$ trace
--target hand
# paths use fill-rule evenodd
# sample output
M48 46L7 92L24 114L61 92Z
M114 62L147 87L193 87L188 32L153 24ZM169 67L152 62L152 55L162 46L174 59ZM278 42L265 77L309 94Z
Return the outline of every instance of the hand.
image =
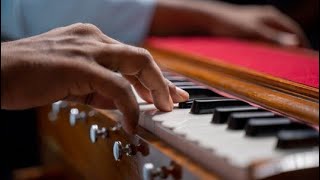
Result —
M117 108L124 114L123 127L127 132L132 133L137 125L139 114L139 108L132 90L130 84L131 83L137 91L146 101L154 103L156 107L163 111L171 111L173 107L173 102L178 102L188 100L188 94L184 91L176 87L170 82L163 77L159 68L154 61L150 53L144 49L123 44L105 35L96 27L92 25L80 23L69 26L55 29L46 33L37 36L10 42L1 43L1 108L8 109L18 109L29 108L43 105L63 99L88 104L98 108L110 109ZM113 71L119 71L122 75L121 77Z
M309 45L308 41L299 25L293 20L289 17L284 14L277 9L271 6L259 6L250 5L246 6L230 6L218 15L215 12L211 17L215 23L211 25L210 30L213 34L229 36L237 37L254 39L267 41L281 45L290 46L299 46L308 47ZM216 17L220 17L218 21Z
M298 24L293 20L275 8L270 6L261 6L249 5L245 6L235 5L219 1L191 0L182 0L178 1L166 0L157 0L157 4L151 25L150 32L151 35L189 35L200 34L224 36L247 38L266 41L282 45L293 46L308 46L308 42L303 32Z

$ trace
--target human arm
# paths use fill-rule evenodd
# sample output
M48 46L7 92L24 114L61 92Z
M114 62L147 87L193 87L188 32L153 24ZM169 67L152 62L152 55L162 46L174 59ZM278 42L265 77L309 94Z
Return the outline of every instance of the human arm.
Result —
M163 111L171 111L173 107L173 102L180 102L188 99L188 94L174 85L163 77L158 66L157 66L152 57L146 50L127 45L114 40L102 33L99 29L92 25L84 24L76 24L69 26L55 29L46 33L36 36L15 41L1 43L1 109L22 109L40 106L63 99L88 104L98 108L109 109L118 108L124 115L124 119L122 123L125 130L132 133L138 121L139 113L139 109L134 95L131 89L130 84L134 86L137 91L146 101L154 103L156 107ZM122 76L117 75L114 71L120 72Z
M226 3L220 1L186 0L178 0L174 1L168 0L158 0L150 30L150 34L155 35L166 35L164 36L183 34L201 34L236 37L267 41L278 44L293 46L308 46L308 42L304 34L299 25L290 18L275 8L270 6L261 6L251 5L243 6Z
M148 34L153 35L183 35L190 34L226 36L248 38L258 40L262 40L284 45L299 46L308 46L308 43L303 32L297 23L276 9L268 6L244 6L234 5L218 1L192 0L100 0L70 0L66 1L62 0L27 0L23 1L13 0L3 0L1 3L1 34L9 37L13 39L17 39L42 33L54 28L67 25L78 22L91 23L96 25L105 33L113 38L125 43L134 44L140 44Z

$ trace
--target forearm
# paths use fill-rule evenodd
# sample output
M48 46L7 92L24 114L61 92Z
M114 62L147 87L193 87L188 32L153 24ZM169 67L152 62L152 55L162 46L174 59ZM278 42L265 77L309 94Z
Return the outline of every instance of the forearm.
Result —
M150 35L173 35L190 34L194 33L203 34L213 33L211 27L218 26L222 23L224 14L234 8L236 7L233 5L217 1L193 0L179 0L175 1L169 0L158 0L153 19L151 24L150 31Z

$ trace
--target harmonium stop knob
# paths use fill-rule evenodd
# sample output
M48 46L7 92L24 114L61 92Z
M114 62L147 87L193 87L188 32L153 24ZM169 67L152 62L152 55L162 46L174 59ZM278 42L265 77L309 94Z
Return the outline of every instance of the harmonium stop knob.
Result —
M169 167L155 167L153 163L145 163L142 170L143 180L152 180L156 178L159 179L165 179L169 176L172 176L174 180L175 179L181 179L181 167L177 165L173 162Z
M69 117L69 122L71 126L75 126L76 122L80 120L81 122L81 120L85 120L87 115L86 114L85 112L80 112L79 109L75 108L73 108L70 110Z
M113 152L114 158L116 161L120 161L122 159L123 155L129 156L133 156L137 154L139 152L144 156L148 155L149 154L149 150L147 145L145 143L141 143L137 145L131 144L126 144L124 147L121 142L122 141L115 141L113 148Z
M59 113L62 108L66 108L68 106L67 102L63 101L56 101L58 102L54 102L51 107L51 110L48 115L49 119L49 120L54 121L57 119Z
M104 127L100 128L99 127L98 125L94 124L95 125L91 125L90 130L90 134L89 132L90 139L92 143L95 143L98 139L100 137L104 139L107 137L108 137L109 133L108 129Z
M113 148L113 152L114 158L116 161L120 161L122 158L124 154L128 156L132 156L136 154L137 150L136 152L136 147L134 145L130 144L128 144L124 146L122 144L120 141L116 141L114 144Z
M103 127L100 128L97 124L95 124L91 125L89 135L91 142L94 143L98 140L99 137L103 139L109 137L110 133L115 132L120 130L122 124L118 123L114 126L109 128ZM91 116L96 113L93 113L92 115L92 111L88 113L88 117L92 117Z
M158 172L156 172L154 165L151 163L146 163L145 165L144 163L143 170L143 180L151 180L158 174L160 173Z

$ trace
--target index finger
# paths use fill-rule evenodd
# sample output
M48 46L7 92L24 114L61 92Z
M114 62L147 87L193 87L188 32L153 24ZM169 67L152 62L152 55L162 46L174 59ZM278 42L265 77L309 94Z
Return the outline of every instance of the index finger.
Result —
M99 63L111 69L116 70L125 75L129 75L134 76L149 90L153 98L155 106L159 109L163 111L171 111L173 108L173 102L170 95L168 83L162 75L160 69L157 65L148 51L144 49L122 44L115 44L113 45L108 45L105 50L105 58L100 58ZM106 61L106 57L112 57L107 60Z

